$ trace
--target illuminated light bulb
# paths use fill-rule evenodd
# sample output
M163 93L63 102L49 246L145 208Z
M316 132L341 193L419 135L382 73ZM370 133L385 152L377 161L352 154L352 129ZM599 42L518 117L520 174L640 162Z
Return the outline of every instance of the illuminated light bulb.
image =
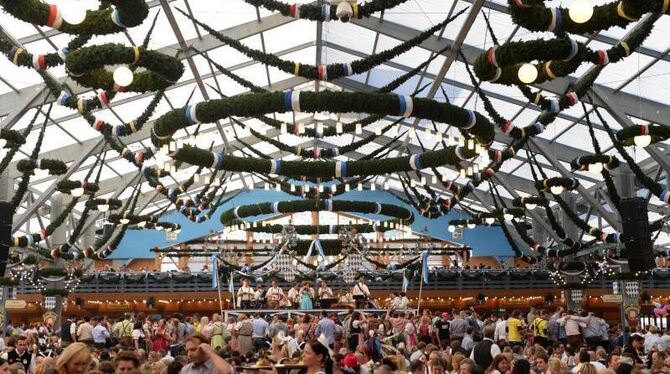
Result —
M145 227L147 223L146 221L142 221L138 223L137 226L141 228Z
M560 194L564 191L564 187L562 186L551 186L550 188L550 192L555 195L559 195Z
M495 218L491 217L487 217L486 219L485 217L485 222L490 225L491 225L495 222Z
M568 9L570 19L574 22L580 24L584 23L590 20L593 15L594 11L593 5L592 5L590 0L573 0L571 4Z
M336 132L337 134L341 134L343 131L343 124L341 122L337 122L336 125Z
M537 206L537 204L531 203L527 203L529 204L525 204L526 209L530 210L534 210Z
M68 1L60 7L62 17L64 21L71 25L76 25L81 24L85 20L86 16L86 9L78 2L72 1Z
M359 135L362 133L362 124L360 123L356 123L355 128L355 133Z
M7 140L3 138L0 138L0 148L4 148L7 144Z
M451 233L453 233L455 231L456 227L453 225L449 225L448 227L448 231Z
M504 213L503 216L503 217L506 221L510 221L515 217L512 214L508 213Z
M588 165L588 171L594 174L599 174L602 172L603 168L603 164L599 162L591 164Z
M110 206L107 204L102 204L98 205L98 210L101 212L107 212L109 210Z
M538 72L535 66L531 64L523 64L518 71L518 77L520 81L526 84L533 83L537 78Z
M84 194L84 190L82 187L78 187L71 190L71 195L75 197L80 197Z
M470 223L470 221L467 225L467 228L470 229L474 229L476 225L474 223Z
M651 144L651 136L649 135L639 135L634 137L634 141L635 145L642 148L646 147Z
M358 191L363 191L363 187L362 183L359 183L358 186Z
M280 132L283 134L287 133L287 124L285 123L281 123L280 128Z
M114 82L119 86L124 87L128 87L133 82L134 76L132 71L126 66L120 66L114 71L113 76Z

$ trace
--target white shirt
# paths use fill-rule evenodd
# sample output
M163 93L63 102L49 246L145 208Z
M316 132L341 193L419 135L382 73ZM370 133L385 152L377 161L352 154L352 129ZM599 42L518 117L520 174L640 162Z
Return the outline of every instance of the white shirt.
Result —
M299 303L300 295L300 289L292 288L288 291L288 298L291 302L295 303Z
M244 287L243 285L239 290L238 288L237 296L242 300L251 300L251 295L253 295L254 291L252 287L248 286Z
M363 282L359 282L358 284L353 287L352 294L355 296L369 296L370 294L368 287Z
M602 364L599 362L595 361L591 361L590 364L592 364L596 369L597 370L605 369L606 367ZM580 370L582 365L581 362L574 367L573 368L571 371L573 374L577 374Z
M400 304L399 308L402 309L408 309L409 304L409 300L406 296L402 296L404 297L401 297ZM366 288L367 290L367 287Z
M327 299L335 297L333 295L332 289L329 287L324 287L326 288L320 287L319 287L318 291L318 295L320 299Z
M506 333L507 321L505 320L501 320L499 321L498 321L495 327L494 336L494 341L496 341L507 340L507 331Z
M390 308L396 309L400 308L401 303L402 301L400 296L397 296L392 299L390 304Z
M661 337L657 334L649 334L649 335L645 337L644 344L644 351L645 353L649 353L652 349L661 339Z
M132 333L132 336L133 340L137 340L144 339L145 337L145 335L143 331L139 329L134 329Z
M265 297L269 300L277 301L283 298L283 290L279 287L270 287Z

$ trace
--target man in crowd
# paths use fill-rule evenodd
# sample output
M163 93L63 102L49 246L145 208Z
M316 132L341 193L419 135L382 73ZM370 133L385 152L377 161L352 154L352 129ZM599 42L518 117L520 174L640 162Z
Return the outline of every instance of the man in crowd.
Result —
M94 347L99 348L103 348L107 345L107 341L110 337L110 334L106 327L101 323L101 317L95 317L91 320L93 325L92 334L91 332Z
M180 374L231 374L232 370L231 365L212 349L207 339L199 334L188 338L185 343L185 347L188 357L189 363L181 369Z
M21 335L17 337L15 345L15 349L5 353L3 358L10 364L19 363L23 365L26 372L29 372L30 364L31 366L32 354L28 350L28 340L26 336Z
M76 333L77 327L75 321L75 316L69 316L61 325L61 346L65 347L72 343L77 341Z
M93 326L90 322L90 316L84 316L84 322L79 325L76 329L76 341L85 343L86 344L91 344L93 341L92 334Z
M136 354L130 351L121 351L114 359L114 364L115 374L128 374L138 369L140 365L140 361Z
M501 353L501 349L494 341L494 328L491 324L484 327L483 333L484 339L476 344L472 350L470 357L476 364L483 368L488 368L495 357Z
M323 334L326 338L330 347L333 346L336 328L334 321L330 318L329 318L327 313L324 309L321 313L321 318L318 323L316 329L316 335L317 337Z
M265 349L266 347L266 337L268 333L269 324L266 319L261 317L260 313L255 313L252 323L252 339L254 347L258 350Z

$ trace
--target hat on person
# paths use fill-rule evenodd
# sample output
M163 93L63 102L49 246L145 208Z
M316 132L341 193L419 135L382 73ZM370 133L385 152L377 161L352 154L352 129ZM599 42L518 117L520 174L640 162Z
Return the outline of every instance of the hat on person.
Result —
M630 339L635 340L643 340L645 339L643 335L639 333L636 332L636 333L631 334Z

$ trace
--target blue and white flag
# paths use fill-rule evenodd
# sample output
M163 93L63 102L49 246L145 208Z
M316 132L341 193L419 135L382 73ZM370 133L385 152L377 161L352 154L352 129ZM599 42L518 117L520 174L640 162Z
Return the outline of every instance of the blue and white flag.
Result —
M217 288L218 286L219 279L218 268L218 259L216 255L212 255L212 288Z
M423 281L426 285L427 284L429 279L428 262L428 255L429 257L428 251L423 251L421 257L422 255L422 273Z

